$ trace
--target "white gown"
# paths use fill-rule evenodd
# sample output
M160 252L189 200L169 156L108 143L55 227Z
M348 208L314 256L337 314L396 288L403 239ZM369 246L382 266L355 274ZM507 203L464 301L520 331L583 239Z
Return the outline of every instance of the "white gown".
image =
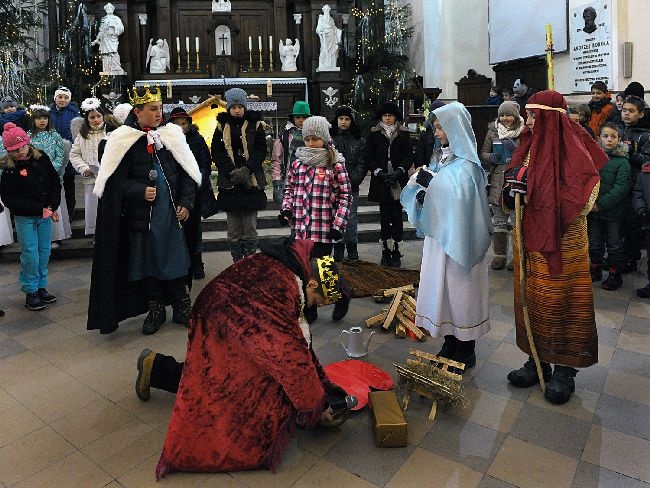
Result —
M9 209L5 208L4 212L0 213L0 246L3 246L14 243L13 234L13 230L10 217L10 213Z
M489 260L487 255L468 271L450 258L434 238L426 235L424 242L419 289L418 288L416 325L429 331L433 337L442 337L446 335L453 335L461 341L476 340L489 331L489 287L483 285L487 282Z

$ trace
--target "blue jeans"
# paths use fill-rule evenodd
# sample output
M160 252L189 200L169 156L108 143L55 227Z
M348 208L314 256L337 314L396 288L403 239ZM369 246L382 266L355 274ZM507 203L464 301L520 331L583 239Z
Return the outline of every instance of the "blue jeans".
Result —
M18 240L21 248L19 280L22 291L27 294L36 292L40 288L46 288L47 284L48 264L51 251L51 228L52 220L39 217L23 216L15 216L14 222Z
M625 262L625 251L621 234L621 223L616 221L607 221L598 219L588 216L588 228L589 252L591 263L605 266L605 251L607 251L607 265L620 269Z
M358 243L358 220L357 216L359 197L359 190L351 192L351 201L344 238L344 243Z

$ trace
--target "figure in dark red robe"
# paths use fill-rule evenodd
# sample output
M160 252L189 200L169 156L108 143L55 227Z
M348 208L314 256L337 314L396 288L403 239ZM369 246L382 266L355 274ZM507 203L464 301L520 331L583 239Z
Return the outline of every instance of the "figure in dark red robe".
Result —
M327 395L332 387L312 349L309 328L303 313L305 306L334 302L339 296L340 277L331 257L309 260L313 241L283 239L262 247L262 251L237 262L225 270L203 289L193 307L185 364L179 363L172 357L144 350L138 361L139 375L135 390L142 400L149 400L150 386L178 393L162 453L156 472L158 479L173 471L221 472L263 468L275 470L296 426L312 427L322 418L332 421L332 414L327 402Z

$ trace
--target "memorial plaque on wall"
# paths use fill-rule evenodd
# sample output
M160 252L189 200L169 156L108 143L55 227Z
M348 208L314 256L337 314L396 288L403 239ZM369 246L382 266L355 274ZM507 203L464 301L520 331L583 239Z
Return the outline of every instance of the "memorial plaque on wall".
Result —
M592 0L591 2L572 8L570 12L571 52L572 69L574 82L574 90L590 92L592 84L596 81L603 81L609 88L613 88L612 72L613 64L612 56L614 47L612 41L612 11L615 5L613 0Z

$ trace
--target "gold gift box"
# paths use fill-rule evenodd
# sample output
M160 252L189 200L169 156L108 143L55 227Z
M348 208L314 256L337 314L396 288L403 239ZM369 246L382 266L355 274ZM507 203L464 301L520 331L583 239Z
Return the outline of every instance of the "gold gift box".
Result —
M374 425L376 444L377 447L406 447L408 440L407 424L394 390L388 391L375 391L369 393L369 405L374 417Z

